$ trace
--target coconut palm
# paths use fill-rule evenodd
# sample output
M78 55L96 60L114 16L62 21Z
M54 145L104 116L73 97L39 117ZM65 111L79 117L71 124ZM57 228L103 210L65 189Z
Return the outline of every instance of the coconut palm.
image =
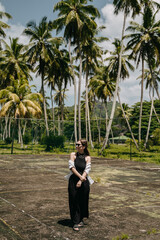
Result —
M93 147L93 146L91 134L90 121L90 117L88 103L88 78L92 76L94 73L96 69L100 64L99 60L100 61L102 61L102 57L103 53L102 48L96 43L100 43L109 39L107 38L93 36L95 37L93 37L89 39L83 44L82 45L81 49L82 53L82 62L83 72L84 72L86 76L85 92L85 97L86 105L85 112L86 130L86 139L88 139L88 128L89 130L89 141L91 144L92 149ZM102 28L102 27L100 28L95 30L95 36ZM77 55L78 57L79 55L79 51ZM88 125L87 123L88 121Z
M57 104L59 108L58 109L58 135L61 135L60 121L61 123L61 120L63 124L63 113L64 101L67 97L65 93L66 89L65 87L63 88L62 89L63 83L64 82L59 80L56 85L58 86L58 90L54 90L56 91L54 98L55 103ZM62 129L63 131L63 126Z
M107 69L111 77L115 79L117 78L117 74L119 66L119 58L120 52L121 54L121 68L120 79L124 80L125 78L129 77L129 70L132 71L134 71L134 67L133 66L130 62L129 60L129 56L127 53L127 49L122 45L123 50L122 53L121 52L121 43L119 39L115 39L113 43L115 50L110 52L109 52L111 56L105 59L106 61L110 61L109 62ZM136 146L138 148L137 142L136 142L133 134L127 117L123 108L123 104L121 103L119 91L118 89L117 95L120 105L121 108L129 130ZM104 145L103 147L105 147ZM106 133L107 135L107 132Z
M47 118L46 102L44 88L44 82L45 76L47 69L48 64L50 63L50 59L54 53L54 51L57 51L56 44L62 41L60 40L62 39L54 38L52 37L51 32L53 28L51 22L47 22L47 18L43 17L38 26L37 26L35 22L32 21L27 24L27 28L24 30L24 34L25 34L30 37L30 44L28 45L28 49L26 52L26 56L28 56L28 62L29 62L33 65L37 65L35 71L38 73L36 74L41 76L41 90L43 97L44 119L45 117L46 130L48 136L49 132Z
M141 141L141 128L143 100L143 93L144 73L144 65L146 60L148 64L152 75L152 78L154 78L152 70L152 66L156 57L159 61L160 45L160 40L159 42L160 34L160 21L156 22L156 12L152 16L152 11L149 10L151 9L147 9L143 15L143 21L142 25L132 21L127 29L128 30L132 31L133 33L126 36L126 38L130 38L130 39L127 45L128 49L132 49L132 56L134 56L138 66L141 60L142 64L142 70L141 91L141 97L139 125L139 144Z
M110 101L112 97L115 90L115 83L114 79L110 77L108 71L107 72L107 67L103 66L102 66L97 70L97 74L90 79L89 88L91 88L93 92L94 90L96 97L104 102L104 103L106 115L106 130L107 132L108 122L108 114L107 103L109 99Z
M60 50L59 50L56 55L53 56L53 59L51 59L51 63L48 66L48 71L46 79L47 83L51 86L51 90L56 90L56 87L58 87L58 92L62 92L61 91L63 88L62 100L60 105L58 106L61 107L61 116L62 124L63 126L64 114L64 102L65 96L64 98L65 92L65 90L68 84L71 84L73 78L70 64L69 55L68 51L67 51L64 49Z
M156 76L156 78L152 78L152 77L151 73L149 69L145 69L144 74L144 79L146 82L146 89L150 88L149 89L149 95L151 102L151 106L149 119L147 131L144 147L146 148L149 136L150 127L151 123L152 115L153 110L155 114L159 123L160 123L160 121L156 112L154 105L154 90L156 89L158 92L158 87L159 75L158 77L159 73L155 70L153 68L154 73ZM139 78L141 79L141 75Z
M0 117L4 117L8 115L13 118L18 119L19 143L20 141L22 145L23 144L21 130L20 122L20 118L24 118L33 116L36 117L40 117L42 113L40 106L40 102L43 102L42 95L38 93L33 93L31 92L31 88L28 83L24 80L14 80L13 78L12 83L13 81L13 86L10 86L5 89L0 90L0 102L2 106L0 113Z
M80 104L81 90L82 67L82 56L81 43L86 41L88 37L94 36L93 35L93 29L96 29L97 25L95 21L94 22L95 17L100 16L99 12L98 11L95 7L91 5L87 5L88 0L63 0L59 2L54 6L54 11L59 10L59 15L58 13L59 18L53 22L56 27L58 32L62 30L64 27L64 37L69 44L69 53L70 51L70 42L74 45L78 46L79 50L79 77L78 98L78 112L79 132L79 140L81 137L81 108ZM74 121L76 124L76 95L75 98L75 110ZM74 94L76 94L76 83L75 74L74 77L74 82L75 90ZM75 140L77 139L76 132L76 126L74 127L75 131ZM73 64L73 61L70 54L71 63Z
M10 26L2 21L0 21L0 36L4 38L6 35L4 29L11 27ZM10 19L13 17L8 13L0 11L0 19L3 19L4 17ZM0 50L1 48L1 40L2 40L0 37Z
M146 137L144 145L144 146L146 150L147 143L148 141L150 128L152 116L154 104L154 79L153 79L149 77L150 78L145 79L147 80L146 83L146 89L149 88L149 94L151 101L150 115L149 118L147 132Z
M4 45L4 50L2 51L2 55L3 57L1 62L0 60L0 65L1 69L4 74L4 78L5 78L3 85L5 87L6 87L11 84L12 84L12 79L16 79L21 80L23 77L23 79L32 80L32 78L30 74L30 72L32 69L31 65L30 64L26 62L26 59L24 55L24 50L23 52L24 45L18 43L18 38L10 38L10 44L7 44L7 43L3 41Z
M109 122L107 129L107 131L102 149L102 150L105 149L106 145L108 141L109 135L111 128L112 123L115 111L116 106L116 102L119 85L120 78L121 72L122 63L121 59L123 50L123 40L126 23L126 19L129 14L132 13L132 17L136 16L135 15L140 13L140 5L138 1L139 0L113 0L113 3L115 7L115 14L117 14L121 11L125 12L124 13L124 17L122 30L121 43L121 48L119 56L119 60L118 69L116 80L116 89L115 89L113 101L111 114Z

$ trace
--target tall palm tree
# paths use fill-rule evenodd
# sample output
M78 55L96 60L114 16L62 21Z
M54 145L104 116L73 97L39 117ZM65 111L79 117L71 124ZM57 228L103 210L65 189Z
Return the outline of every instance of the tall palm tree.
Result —
M31 92L31 88L27 82L26 80L13 80L13 86L10 86L5 89L0 90L0 102L2 106L0 113L0 117L4 117L8 115L13 118L18 119L18 123L19 141L22 145L23 144L21 130L20 122L20 118L28 117L32 116L36 117L40 117L42 113L40 106L40 102L43 102L42 95L38 93L33 93Z
M119 56L119 60L118 69L116 80L116 89L115 89L113 101L111 114L109 122L107 129L107 133L105 137L104 143L102 149L102 150L105 149L106 145L108 141L109 135L111 128L112 123L115 111L117 95L119 86L120 77L122 64L121 60L123 49L123 40L126 23L127 16L132 12L132 17L136 16L135 15L140 13L140 5L138 1L139 0L113 0L113 3L115 7L115 14L117 14L121 11L125 12L124 13L124 17L122 30L121 43L121 48Z
M10 26L2 21L0 21L0 37L1 37L5 38L4 37L6 36L4 29L11 27ZM8 13L0 11L0 19L4 19L2 18L5 17L9 19L10 19L13 17ZM2 39L0 38L0 50L1 48L1 41Z
M112 55L104 60L109 61L108 67L107 68L109 73L112 78L116 79L119 66L119 58L120 52L121 54L121 68L120 79L124 80L125 78L129 77L129 70L134 71L134 67L133 66L130 62L129 59L129 55L127 54L127 50L124 45L121 45L121 43L119 39L115 39L113 43L115 50L112 52L110 52L110 55ZM117 95L121 108L129 130L131 134L133 140L137 148L139 148L135 139L132 131L127 117L123 108L123 104L122 104L120 99L119 88L117 94ZM122 53L121 53L121 48L123 48L123 49ZM107 132L106 133L107 135Z
M146 82L146 89L150 88L149 89L149 95L151 103L150 114L148 124L147 132L144 146L146 150L147 143L148 141L150 128L152 116L152 112L154 111L158 121L160 124L160 121L156 112L154 105L154 90L157 89L158 82L159 78L158 74L160 74L155 70L153 69L155 75L156 72L157 79L153 78L152 77L151 73L149 69L145 69L144 74L144 79ZM138 77L141 78L141 77L142 76Z
M44 89L44 81L47 68L48 65L50 61L50 59L54 53L54 51L57 51L56 44L57 42L61 41L61 39L53 38L51 32L53 28L52 24L51 22L47 22L47 17L43 17L38 26L37 26L35 22L28 22L27 27L24 31L25 34L30 37L30 43L26 52L26 54L28 57L28 61L33 65L37 65L35 71L38 73L36 74L41 76L41 90L43 97L44 119L45 117L46 131L47 135L49 135L49 131L47 119L46 101Z
M143 100L143 93L144 73L144 67L145 61L147 61L152 75L152 78L154 78L152 69L152 65L155 61L154 58L160 59L160 44L159 40L160 36L160 21L156 22L156 16L157 10L154 15L152 12L149 8L145 9L145 13L143 15L143 21L142 25L132 21L127 29L128 30L132 31L133 33L126 36L126 38L130 38L130 39L127 45L128 49L132 49L132 56L134 56L138 66L141 60L142 62L142 71L141 90L141 97L139 125L139 144L141 141L141 128Z
M81 90L82 67L82 56L81 43L86 41L87 37L93 36L93 29L96 29L97 25L95 21L94 22L95 17L99 17L100 15L98 11L95 7L91 5L87 5L88 0L63 0L59 2L54 6L54 11L59 10L59 15L58 13L59 18L53 22L56 27L58 32L62 30L64 27L64 37L69 44L69 53L70 51L70 44L78 46L79 50L79 76L78 97L78 112L79 132L79 140L81 137L81 108L80 104ZM74 121L76 125L76 91L76 81L75 76L74 74L75 98L75 110ZM70 55L71 62L73 65L73 61L71 55L70 53ZM77 137L75 134L75 139L76 141ZM74 127L76 135L76 126L75 129Z
M108 71L107 72L107 67L103 66L101 66L98 70L97 68L97 73L90 79L89 88L91 88L93 92L94 90L96 97L104 102L104 103L106 115L106 130L107 132L108 122L108 113L107 104L109 99L110 101L112 97L115 90L115 83L114 79L110 77Z
M5 77L4 87L6 87L11 84L12 84L12 79L16 79L20 80L23 78L27 79L28 80L32 80L32 78L30 74L30 72L32 69L31 65L28 62L27 64L26 58L24 55L24 45L18 43L18 38L10 38L10 44L7 44L7 43L3 41L4 45L4 49L2 52L3 59L2 60L0 63L0 66L3 73L5 73L4 77Z
M146 90L149 86L149 95L151 100L151 104L150 113L148 124L146 137L144 145L145 149L146 149L149 136L150 127L151 123L152 116L154 104L154 78L153 80L151 79L147 79L148 81L146 83Z
M58 85L58 89L56 91L54 98L55 103L58 105L58 136L59 134L60 136L63 130L63 125L62 126L62 128L59 126L61 125L60 122L63 122L61 123L63 124L64 111L63 110L64 105L64 101L67 97L65 93L66 89L67 88L62 88L63 82L60 82L60 81L56 84ZM61 128L62 130L61 132Z
M64 98L65 93L65 89L66 89L68 84L70 83L71 84L73 78L70 64L69 55L68 51L67 51L64 49L60 50L59 50L56 55L55 54L51 60L51 62L48 66L48 71L46 79L46 82L48 82L48 85L51 85L51 89L56 90L56 87L58 87L58 92L61 92L62 88L63 89L62 93L63 92L61 104L59 105L61 108L61 116L62 124L63 126L64 114L64 102L65 96Z
M100 64L101 61L102 63L102 57L103 53L102 48L96 43L100 43L109 39L107 38L93 36L95 37L93 37L89 39L83 44L82 45L81 50L82 48L82 62L83 72L84 72L86 76L85 91L85 96L86 104L85 113L86 131L86 139L88 139L88 129L89 131L89 141L91 145L92 149L93 147L92 138L91 134L90 121L89 107L88 102L88 84L89 77L91 77L94 73L96 69ZM102 28L101 26L101 28L95 30L95 36ZM87 123L88 121L88 125Z

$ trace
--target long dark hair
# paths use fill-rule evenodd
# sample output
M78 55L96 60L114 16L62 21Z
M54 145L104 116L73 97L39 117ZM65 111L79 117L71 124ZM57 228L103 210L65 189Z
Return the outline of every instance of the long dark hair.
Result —
M80 140L80 141L83 147L84 145L85 147L84 152L86 156L90 156L90 154L87 148L88 147L87 140L83 139Z

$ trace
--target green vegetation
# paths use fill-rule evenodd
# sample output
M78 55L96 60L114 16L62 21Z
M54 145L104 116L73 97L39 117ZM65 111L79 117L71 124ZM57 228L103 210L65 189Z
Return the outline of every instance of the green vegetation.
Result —
M126 234L121 234L121 236L117 236L111 239L114 240L125 240L129 239L129 236Z
M46 151L51 151L51 149L59 148L61 148L59 149L64 148L64 144L65 138L64 136L56 136L52 134L48 135L50 136L46 136L42 137L41 142L42 144L46 146L45 152Z
M147 231L147 234L150 235L155 234L159 234L160 232L160 230L154 228L152 229Z
M97 157L101 158L104 157L108 159L117 159L128 160L144 162L160 164L160 146L154 146L150 147L150 150L143 151L139 152L133 144L132 142L132 149L130 149L130 144L112 144L107 148L103 151L102 155L99 155L99 150L101 146L99 146L99 148L97 143L97 147L93 149L89 146L89 150L92 157ZM28 144L24 144L23 149L20 144L16 143L14 143L14 149L13 153L16 154L69 154L73 151L75 151L75 146L73 142L67 142L69 141L64 142L64 137L62 136L57 136L57 138L51 137L46 137L46 142L44 145L44 138L41 140L43 140L41 144L40 143L34 144L36 143L31 142ZM2 141L0 141L0 154L10 154L11 152L11 144L6 144ZM55 144L56 142L57 146L55 147L54 143ZM64 143L64 147L62 146ZM59 146L57 145L60 144Z

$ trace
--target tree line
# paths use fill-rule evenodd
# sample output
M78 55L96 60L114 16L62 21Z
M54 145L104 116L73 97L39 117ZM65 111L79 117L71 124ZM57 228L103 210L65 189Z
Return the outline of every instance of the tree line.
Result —
M114 10L115 15L124 12L124 18L121 37L114 39L113 44L114 50L110 52L107 48L107 42L110 39L106 36L100 37L100 32L105 26L97 26L96 19L101 16L97 8L90 4L91 0L61 0L54 6L53 11L58 11L58 18L48 22L47 17L43 17L38 25L33 21L28 22L23 33L30 38L29 45L20 44L18 38L10 38L9 45L5 40L5 29L10 27L1 20L0 25L0 100L2 107L0 113L0 117L5 117L6 121L13 118L18 119L19 138L22 138L20 118L39 118L44 117L45 121L46 135L49 136L48 117L48 100L45 92L44 85L47 84L50 88L50 95L52 112L53 128L53 132L55 132L55 113L54 102L58 105L57 117L58 119L58 134L60 135L61 130L60 122L64 122L64 101L66 96L68 84L74 85L74 139L76 141L82 137L82 106L84 106L85 112L85 136L92 146L91 115L95 105L96 101L102 101L105 107L105 134L103 144L101 151L105 149L112 131L113 120L115 115L116 103L118 99L122 113L133 141L138 149L141 144L142 138L143 103L144 85L148 89L151 102L150 112L144 146L146 148L149 136L153 111L157 117L157 123L159 123L159 117L154 106L155 98L155 93L159 102L160 98L158 89L159 85L160 37L160 21L156 19L160 6L156 1L148 0L113 0ZM136 64L136 68L141 64L142 73L139 77L141 86L141 96L139 110L139 119L138 134L134 132L132 128L124 106L121 102L119 82L129 77L129 71L134 71L134 61ZM41 77L41 87L40 92L33 92L31 82L33 73ZM0 12L0 17L3 21L3 17L11 18L11 14L4 12ZM126 20L130 13L133 19L130 23L126 30ZM81 87L83 76L85 80L85 91L81 94ZM136 15L140 15L141 19L141 25L133 20ZM110 115L108 113L108 103L112 101L112 109ZM63 34L59 37L53 37L53 30L58 34ZM101 47L101 42L106 42L106 50ZM105 57L108 52L109 57ZM78 88L78 97L76 94Z

